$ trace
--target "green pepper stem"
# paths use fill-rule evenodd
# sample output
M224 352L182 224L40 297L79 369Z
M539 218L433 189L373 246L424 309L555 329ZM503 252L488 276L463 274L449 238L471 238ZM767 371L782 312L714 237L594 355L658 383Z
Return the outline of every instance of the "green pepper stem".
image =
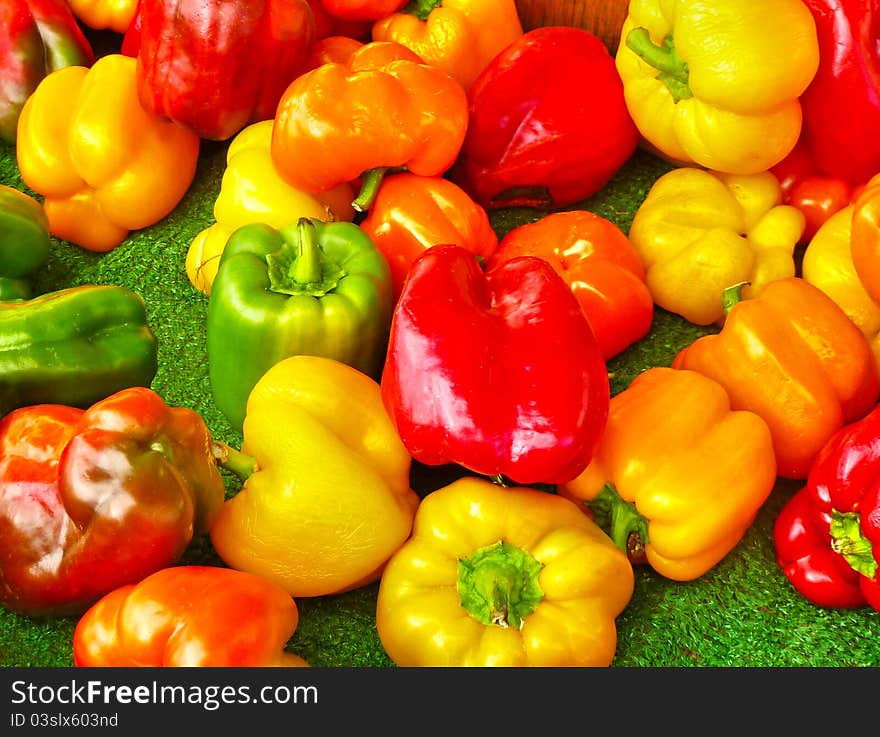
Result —
M434 9L441 5L442 0L411 0L400 12L415 16L420 20L425 21Z
M749 281L743 281L726 288L722 293L722 304L724 315L727 316L735 306L743 300L742 292L743 287L748 285Z
M366 212L372 204L377 194L382 181L389 167L377 167L363 172L362 179L362 185L358 195L351 203L354 210L358 212Z
M676 51L672 35L667 35L660 46L651 41L649 33L643 26L631 29L626 39L626 46L644 61L659 71L657 78L665 84L672 95L675 102L692 97L692 93L689 86L689 69L687 63L683 61Z
M872 543L862 532L860 522L860 514L855 512L839 512L834 508L832 515L829 531L832 539L831 546L833 550L843 556L852 568L858 573L870 579L874 579L878 569L878 563L874 557Z
M303 284L319 283L322 279L322 267L315 226L309 218L301 217L297 223L297 240L298 254L291 267L290 275L296 283Z
M607 482L598 495L586 504L593 514L596 522L625 554L632 563L643 563L646 559L646 547L649 541L648 532L648 521L637 509L635 505L622 499L614 486Z
M257 463L255 459L219 441L212 441L212 453L218 465L227 470L232 472L244 481L248 479L257 469Z

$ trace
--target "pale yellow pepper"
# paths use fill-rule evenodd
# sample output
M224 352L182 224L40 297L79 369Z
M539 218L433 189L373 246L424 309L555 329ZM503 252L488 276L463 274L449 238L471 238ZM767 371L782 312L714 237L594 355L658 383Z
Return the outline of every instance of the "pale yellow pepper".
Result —
M726 288L747 281L741 297L748 299L768 282L795 275L794 250L805 228L805 217L796 207L782 204L782 193L778 180L769 172L746 175L725 174L692 167L681 167L666 173L655 182L635 214L629 233L629 239L641 257L646 269L646 282L655 304L698 325L721 323L724 317L722 294Z
M856 272L851 253L851 236L854 205L850 205L836 212L824 222L809 243L804 253L802 268L803 278L830 296L862 332L868 340L880 372L880 305L872 299Z
M280 177L271 160L270 149L273 120L265 120L246 127L233 138L227 150L227 165L222 178L220 191L214 205L213 212L216 222L196 235L187 252L185 265L188 277L193 286L206 294L210 293L224 247L231 233L243 225L262 222L279 230L303 217L326 221L353 221L354 211L351 205L354 193L350 184L343 183L325 192L314 194L304 192L289 185Z
M801 131L802 115L799 98L817 72L819 54L815 22L805 3L795 0L632 0L621 31L621 40L615 58L629 112L644 138L665 156L682 164L697 164L713 170L744 174L762 172L782 160L793 148Z

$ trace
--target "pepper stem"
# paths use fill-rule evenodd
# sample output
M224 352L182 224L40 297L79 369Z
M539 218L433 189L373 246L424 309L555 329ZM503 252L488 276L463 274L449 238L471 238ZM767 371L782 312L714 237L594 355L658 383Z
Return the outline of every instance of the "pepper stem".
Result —
M649 541L647 520L637 509L635 505L622 499L617 490L611 483L606 483L597 496L586 504L592 513L596 522L627 556L632 564L646 563L646 547Z
M743 281L726 288L722 293L722 306L725 317L727 316L735 306L743 300L742 289L750 283L747 281Z
M411 0L400 12L412 15L416 17L420 20L425 21L433 10L442 4L442 0Z
M304 296L321 297L336 288L346 273L345 269L325 252L319 242L323 231L318 230L326 224L302 216L296 223L281 229L280 247L274 252L266 255L267 273L269 281L269 287L272 292L294 296Z
M254 458L243 453L222 442L216 440L212 442L212 454L218 465L235 474L243 481L247 480L257 469L257 463Z
M672 34L666 35L661 46L652 42L648 31L643 27L631 29L626 39L626 46L644 61L659 71L657 78L666 85L676 103L683 99L687 99L693 96L689 86L689 69L687 63L682 60L675 48Z
M382 181L389 167L377 167L366 171L362 175L362 185L358 195L351 203L354 210L358 212L366 212L372 204L377 194Z
M853 512L842 513L832 509L832 515L829 532L832 538L831 545L833 550L843 556L852 568L858 573L870 579L875 578L878 568L878 564L874 557L872 543L862 532L860 524L860 514Z
M290 275L297 284L311 284L320 282L322 278L322 270L320 252L317 241L315 226L309 218L301 217L298 221L296 227L298 235L297 243L298 253L291 266Z
M543 565L522 548L501 540L496 543L479 549L459 562L457 586L462 608L472 617L483 624L520 629L525 619L537 608L544 595L537 579Z

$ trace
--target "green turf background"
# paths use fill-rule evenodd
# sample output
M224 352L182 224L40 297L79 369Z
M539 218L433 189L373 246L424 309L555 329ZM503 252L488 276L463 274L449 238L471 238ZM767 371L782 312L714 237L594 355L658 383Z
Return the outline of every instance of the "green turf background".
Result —
M618 646L613 666L756 666L880 666L880 613L867 607L855 610L822 609L811 604L793 590L775 563L771 531L776 514L799 484L781 480L736 549L707 574L687 584L666 580L646 566L637 568L634 596L618 620ZM190 286L183 265L191 238L213 222L212 208L225 166L225 144L204 142L195 181L175 211L160 223L133 234L110 253L97 254L55 239L49 261L34 280L35 293L81 284L120 284L139 292L146 301L150 325L159 341L159 369L152 386L169 404L191 407L201 414L215 438L239 447L241 439L212 403L204 344L207 297ZM342 595L297 599L301 621L287 648L317 667L393 667L376 634L374 614L378 583ZM76 618L27 618L0 607L0 666L72 666L71 640ZM694 327L679 317L657 308L650 334L608 363L613 394L623 390L638 372L653 366L668 366L678 350L712 329ZM609 219L627 232L633 216L654 180L670 166L640 149L599 194L566 209L587 209ZM414 465L412 486L423 495L461 474L456 467L430 469ZM21 181L13 147L0 143L0 181L34 195ZM492 213L492 224L500 238L516 225L537 219L541 213L523 209ZM206 538L194 541L181 562L223 565ZM224 472L229 495L240 489L238 482Z

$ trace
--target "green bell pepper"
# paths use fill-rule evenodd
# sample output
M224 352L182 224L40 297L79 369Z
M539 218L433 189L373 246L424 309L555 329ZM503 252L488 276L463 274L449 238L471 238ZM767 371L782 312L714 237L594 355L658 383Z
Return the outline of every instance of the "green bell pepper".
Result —
M31 286L28 276L47 261L50 248L49 223L42 205L34 198L7 185L0 185L0 300L27 299L31 296Z
M337 359L378 380L384 359L393 308L390 269L387 262L361 227L347 221L327 222L302 217L296 223L278 230L264 223L247 224L234 231L225 245L209 298L206 326L209 377L215 404L239 432L243 426L248 396L260 377L276 362L293 355L312 355Z
M123 286L85 285L46 293L30 300L0 301L0 416L19 407L45 403L55 403L85 408L121 389L133 386L149 387L157 370L157 341L147 322L145 305L141 296Z

